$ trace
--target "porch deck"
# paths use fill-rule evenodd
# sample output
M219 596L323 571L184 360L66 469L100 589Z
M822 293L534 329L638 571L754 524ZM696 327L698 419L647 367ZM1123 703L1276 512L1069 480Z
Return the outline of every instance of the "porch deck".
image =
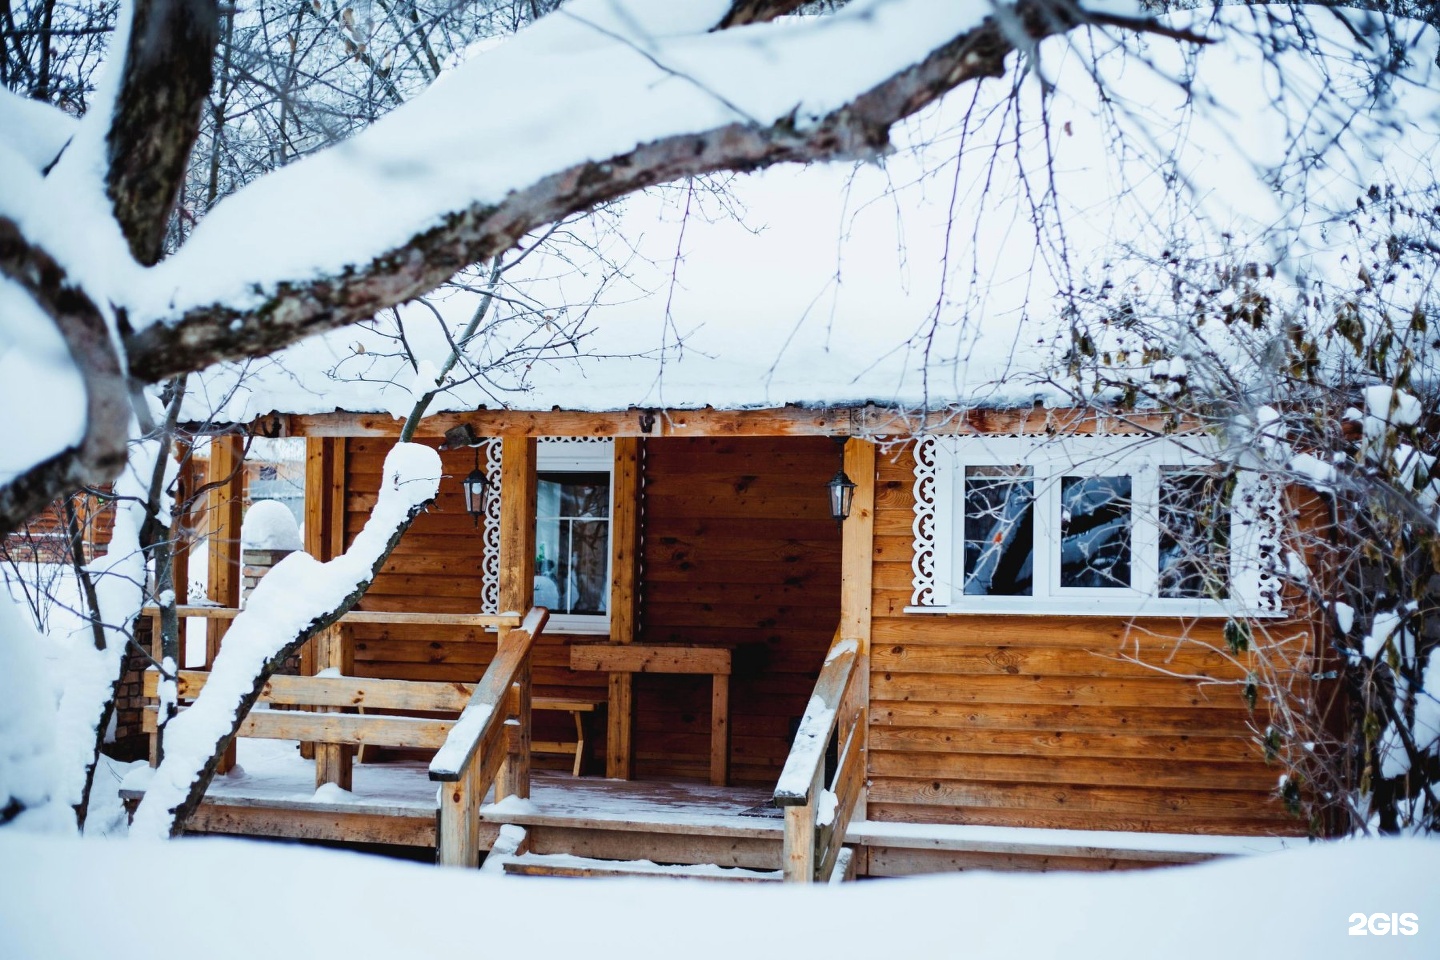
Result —
M666 862L702 861L723 866L770 867L777 861L784 836L781 810L770 808L771 791L751 787L717 787L698 783L618 781L539 770L532 772L532 798L491 803L492 791L479 811L482 849L490 849L504 824L525 827L534 853L564 853L618 859L644 858ZM436 845L437 785L429 780L427 765L416 761L355 764L351 792L329 785L315 790L314 762L301 758L292 741L242 739L238 741L238 765L231 773L216 777L190 827L191 833L376 843L428 847Z
M509 799L480 807L482 849L490 850L507 824L524 828L531 856L712 864L721 868L773 869L783 845L783 817L764 788L710 786L698 783L618 781L535 770L530 800ZM357 763L351 791L314 786L314 763L301 758L292 741L239 740L239 764L232 773L215 778L190 832L431 847L436 843L437 790L422 762ZM890 876L970 869L1013 870L1108 870L1204 861L1217 857L1268 853L1292 845L1294 839L1145 834L863 822L851 824L846 840L853 846L859 875Z

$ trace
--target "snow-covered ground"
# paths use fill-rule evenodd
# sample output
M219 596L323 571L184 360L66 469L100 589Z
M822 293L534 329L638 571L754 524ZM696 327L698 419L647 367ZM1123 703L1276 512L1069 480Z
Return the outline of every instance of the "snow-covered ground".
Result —
M453 954L539 958L791 958L821 956L867 958L1151 958L1432 957L1440 955L1440 842L1416 840L1350 842L1192 867L1104 875L984 873L806 889L761 885L638 880L579 881L505 878L327 850L228 840L141 843L41 839L0 832L0 955L13 960L152 958L184 954L216 959L264 956L392 960ZM1353 914L1414 914L1417 933L1355 936Z

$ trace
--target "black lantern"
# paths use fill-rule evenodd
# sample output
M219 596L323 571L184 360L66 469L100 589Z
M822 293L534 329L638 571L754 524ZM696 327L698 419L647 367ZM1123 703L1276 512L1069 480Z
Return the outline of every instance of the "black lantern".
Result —
M486 499L491 483L485 473L480 470L479 457L479 450L478 445L475 449L475 466L465 478L463 482L463 490L467 512L471 515L475 525L478 528L480 518L485 512Z
M831 515L840 525L849 515L852 507L853 495L856 486L841 468L827 485L829 491Z

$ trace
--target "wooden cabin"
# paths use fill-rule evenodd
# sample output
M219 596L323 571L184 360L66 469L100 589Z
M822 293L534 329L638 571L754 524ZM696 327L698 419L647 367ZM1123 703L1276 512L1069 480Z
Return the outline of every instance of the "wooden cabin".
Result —
M353 614L305 653L304 677L274 679L270 702L312 708L252 712L245 735L305 742L263 778L241 752L243 775L217 777L192 831L439 848L440 860L521 874L602 875L659 871L682 876L809 881L968 869L1117 869L1268 850L1306 831L1276 796L1282 767L1265 759L1263 707L1246 701L1249 652L1233 652L1222 634L1236 608L1265 621L1298 675L1311 673L1309 627L1258 560L1270 549L1260 492L1217 498L1193 446L1124 431L1106 418L1044 409L953 411L911 439L915 424L872 407L573 411L472 410L427 417L416 440L440 447L446 475L434 508L417 520ZM267 416L267 433L306 438L305 543L323 559L340 553L365 522L400 422L382 413ZM212 547L210 593L214 644L238 601L239 550ZM1207 568L1197 516L1222 503L1227 559ZM855 488L845 519L833 518L830 485L841 470ZM489 482L482 508L468 512L464 486L477 472ZM488 696L483 730L455 715ZM238 438L216 438L212 459L236 455ZM181 697L204 684L199 672L185 674ZM239 510L214 509L220 525L239 523ZM242 492L214 489L217 508Z

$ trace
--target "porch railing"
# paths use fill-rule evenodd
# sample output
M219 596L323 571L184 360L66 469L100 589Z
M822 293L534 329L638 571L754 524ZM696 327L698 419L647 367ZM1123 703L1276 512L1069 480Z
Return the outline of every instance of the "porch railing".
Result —
M408 623L495 628L499 633L496 655L477 684L332 676L271 676L259 699L267 704L308 707L337 712L316 712L254 710L241 722L240 736L316 743L316 786L332 783L351 788L348 747L363 745L437 749L430 771L431 780L457 784L440 792L436 859L443 864L477 865L479 852L479 807L494 782L497 798L529 795L530 714L531 710L530 652L549 615L545 608L532 608L523 619L513 614L494 615L350 612L339 623ZM194 700L210 677L207 671L181 669L176 676L178 700ZM232 620L238 611L223 607L189 606L179 608L179 615ZM456 720L364 713L368 711L460 712ZM152 667L144 676L143 695L154 699L159 694L160 674ZM154 735L158 725L156 707L146 709L144 730ZM359 708L359 714L338 712L346 708ZM324 643L337 638L316 638Z
M829 880L841 855L845 835L863 789L865 777L866 692L863 688L865 654L858 640L845 638L837 631L774 792L774 803L785 811L782 872L785 882L810 883ZM837 742L837 763L828 787L825 781L826 753L832 738Z
M429 767L430 780L440 782L437 858L439 864L476 867L480 848L478 810L493 781L496 786L496 801L512 795L527 799L529 795L531 684L530 655L535 640L548 620L548 609L532 607L518 628L502 633L495 656Z

